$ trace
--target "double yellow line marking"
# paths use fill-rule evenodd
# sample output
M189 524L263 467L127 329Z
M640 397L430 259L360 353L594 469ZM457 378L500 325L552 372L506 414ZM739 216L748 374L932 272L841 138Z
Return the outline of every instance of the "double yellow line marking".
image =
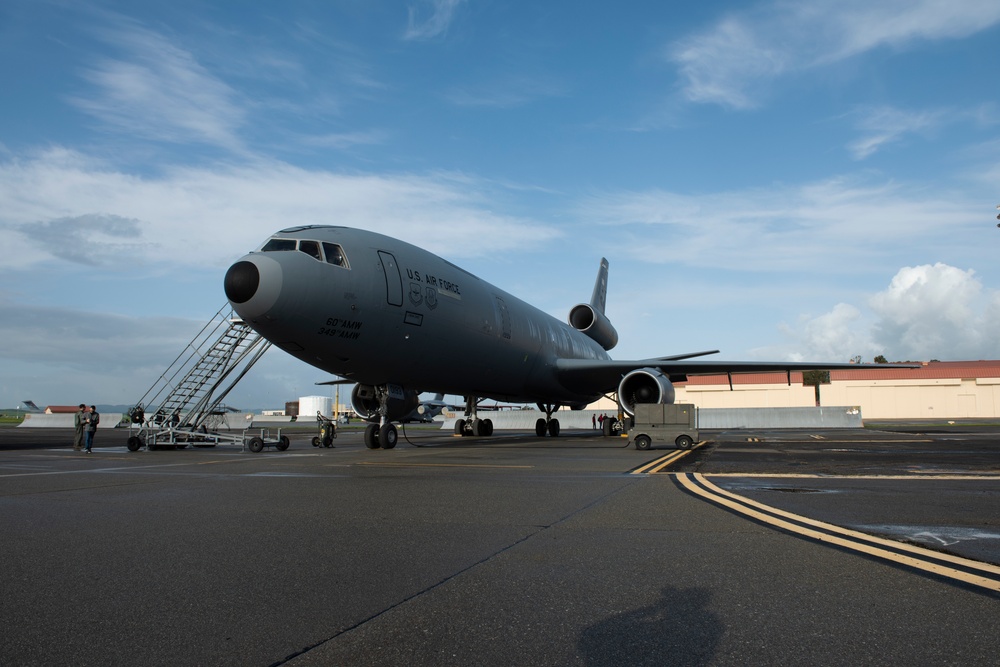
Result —
M657 473L686 456L704 444L704 442L699 442L690 449L686 450L675 450L641 467L631 471L631 474L636 474Z
M697 473L680 473L675 476L683 488L695 495L755 520L810 539L840 547L906 567L995 592L1000 592L1000 567L947 554L900 542L885 539L822 522L781 510L719 488Z

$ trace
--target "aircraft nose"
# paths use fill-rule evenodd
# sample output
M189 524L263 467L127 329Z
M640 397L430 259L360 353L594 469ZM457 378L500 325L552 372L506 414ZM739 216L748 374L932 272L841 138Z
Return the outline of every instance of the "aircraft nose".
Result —
M244 320L252 322L265 314L272 320L277 314L272 312L280 297L283 281L283 273L281 265L273 258L261 253L253 253L240 259L229 268L224 278L224 288L226 295L234 309Z
M228 299L235 304L242 304L247 302L256 294L260 279L260 274L255 264L248 261L239 261L230 267L226 274L224 284L225 292Z

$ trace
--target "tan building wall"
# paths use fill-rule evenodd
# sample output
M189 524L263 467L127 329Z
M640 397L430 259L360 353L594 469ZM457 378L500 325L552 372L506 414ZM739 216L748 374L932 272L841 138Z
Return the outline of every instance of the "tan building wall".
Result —
M684 387L676 386L676 403L691 403L700 408L758 408L781 407L815 407L815 388L793 383L789 384L774 384L735 385L731 391L728 385L689 385Z
M821 385L821 404L826 405L857 405L861 407L863 417L869 419L895 419L918 418L956 419L967 418L1000 418L1000 378L938 378L915 380L837 380L828 385Z

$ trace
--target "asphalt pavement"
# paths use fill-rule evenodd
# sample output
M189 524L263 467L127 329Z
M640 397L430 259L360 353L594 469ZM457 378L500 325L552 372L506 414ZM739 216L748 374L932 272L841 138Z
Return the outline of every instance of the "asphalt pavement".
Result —
M291 432L292 447L253 454L234 446L128 453L123 432L100 432L91 456L70 450L71 432L0 428L0 664L149 665L330 665L887 664L892 663L993 665L1000 615L988 568L1000 565L1000 428L979 432L725 432L656 473L635 472L674 450L637 451L589 432L569 432L555 439L503 432L491 438L459 438L438 431L409 430L394 451L365 450L358 431L343 432L330 450L310 446L311 431ZM854 532L900 545L898 560L852 546ZM820 538L794 528L807 522L811 532L849 530L852 537ZM948 571L980 572L972 583ZM935 564L934 553L950 559L946 568Z

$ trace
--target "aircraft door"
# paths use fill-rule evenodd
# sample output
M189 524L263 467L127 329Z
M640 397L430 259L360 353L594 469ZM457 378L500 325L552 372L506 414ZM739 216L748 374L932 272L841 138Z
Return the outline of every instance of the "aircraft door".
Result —
M392 254L388 252L379 250L378 253L380 263L385 277L387 293L387 304L394 306L402 306L403 302L403 298L402 281L397 262Z

